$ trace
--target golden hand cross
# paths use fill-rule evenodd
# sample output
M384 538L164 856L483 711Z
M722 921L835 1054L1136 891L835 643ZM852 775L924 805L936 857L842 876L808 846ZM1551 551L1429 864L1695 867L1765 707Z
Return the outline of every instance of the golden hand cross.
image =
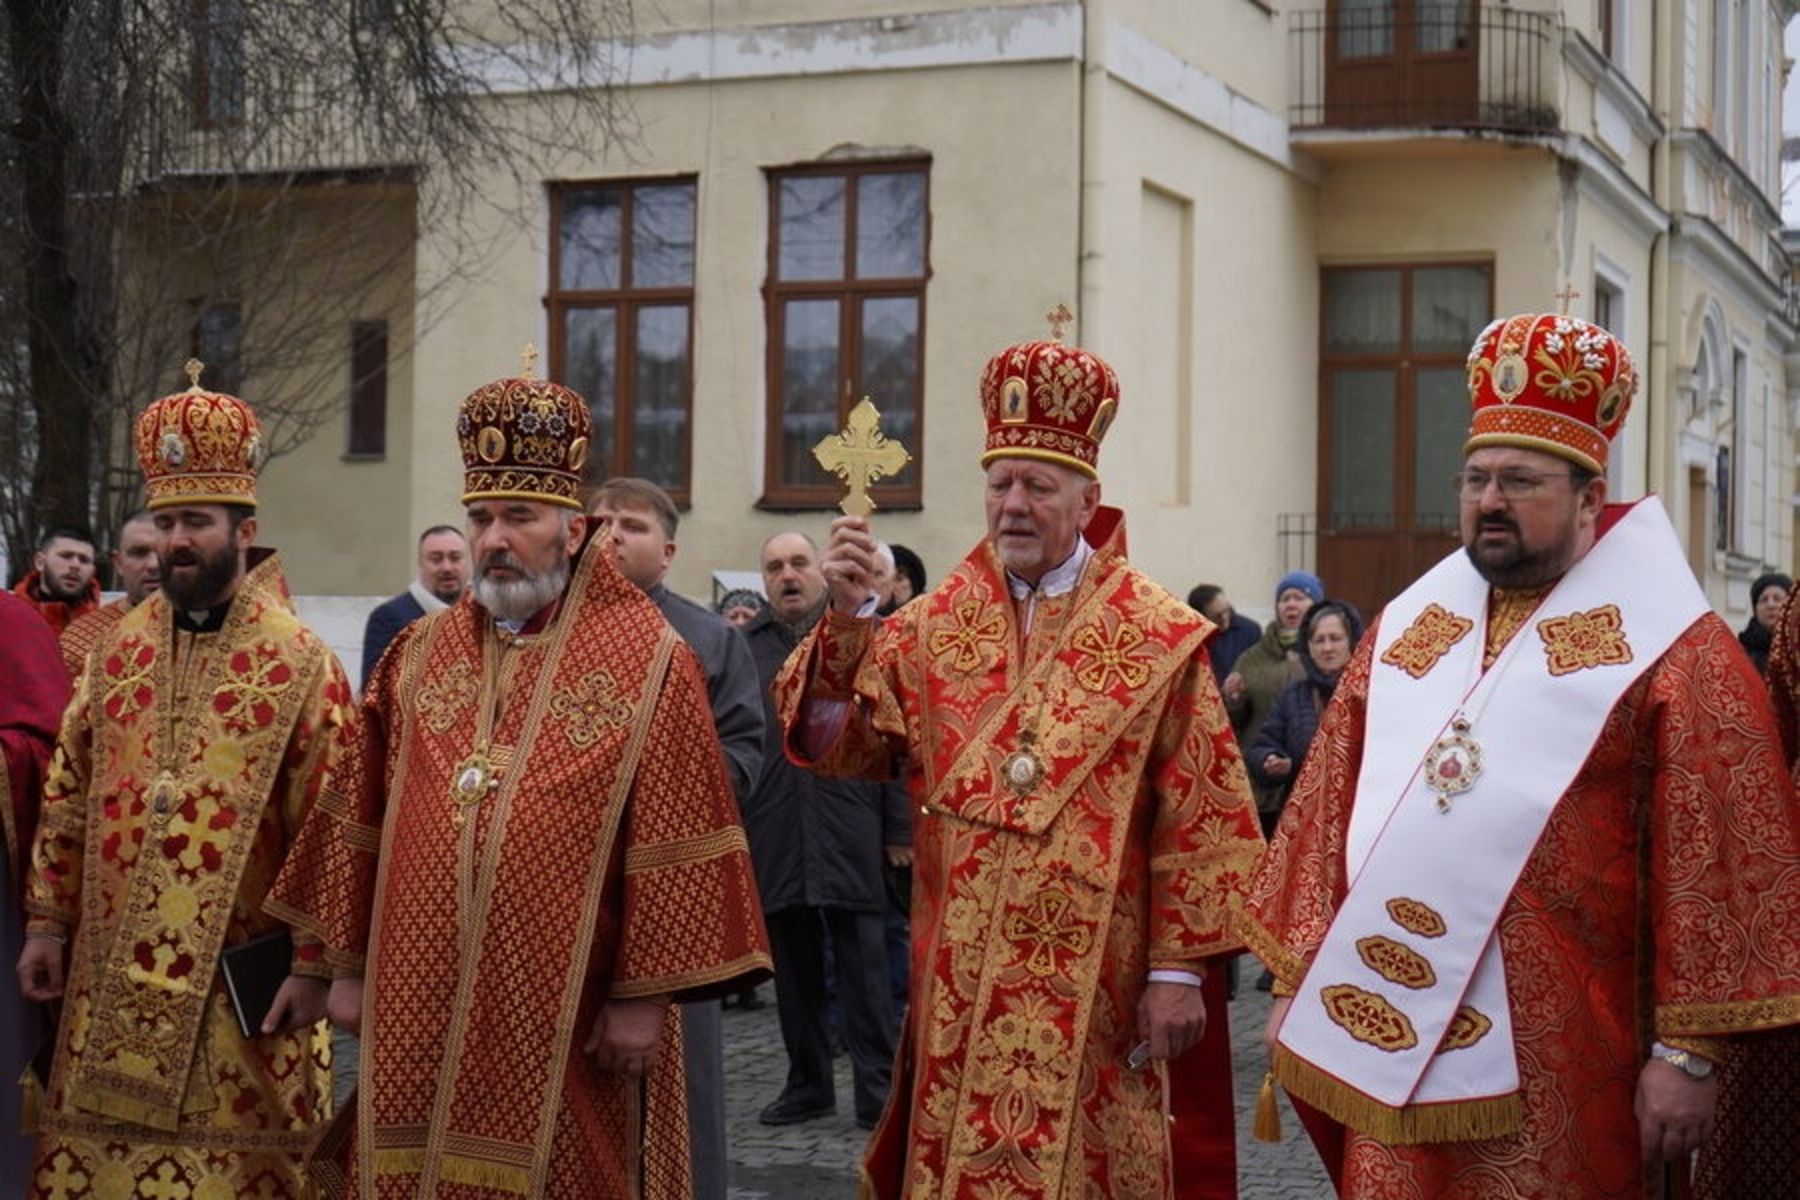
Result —
M839 508L846 514L867 517L876 506L868 492L869 485L902 469L912 458L901 443L887 438L880 430L880 414L866 395L850 412L845 429L822 439L813 449L813 455L823 469L844 479L847 489Z

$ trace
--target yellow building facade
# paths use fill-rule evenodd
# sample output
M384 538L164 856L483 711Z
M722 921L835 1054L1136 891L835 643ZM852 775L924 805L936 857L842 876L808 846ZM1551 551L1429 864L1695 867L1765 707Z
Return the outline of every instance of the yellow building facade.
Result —
M1619 497L1660 492L1716 607L1741 618L1754 574L1794 562L1796 340L1777 210L1782 30L1796 6L1786 0L1322 1L1011 0L671 0L636 9L637 31L618 51L626 136L571 153L522 183L507 163L476 164L487 204L450 230L399 217L379 236L412 238L406 270L378 300L386 353L379 453L349 453L350 431L329 425L265 471L262 524L301 592L374 596L404 587L418 530L458 518L453 410L471 387L515 368L523 342L544 348L540 367L588 396L600 428L596 472L651 475L685 506L672 586L708 599L714 570L754 570L763 538L794 527L824 538L836 491L803 453L866 392L917 458L879 497L878 535L919 550L934 580L981 535L979 372L997 348L1046 333L1043 313L1064 302L1078 314L1070 335L1119 369L1124 401L1100 458L1105 497L1128 510L1132 558L1173 590L1216 581L1255 614L1284 569L1319 568L1333 591L1374 607L1454 544L1451 488L1467 416L1462 356L1491 317L1563 303L1624 337L1645 379L1610 472ZM539 86L527 71L494 71L492 104ZM243 393L256 402L254 323L248 322ZM280 286L246 286L245 306L280 304ZM350 399L356 344L348 337L339 384Z

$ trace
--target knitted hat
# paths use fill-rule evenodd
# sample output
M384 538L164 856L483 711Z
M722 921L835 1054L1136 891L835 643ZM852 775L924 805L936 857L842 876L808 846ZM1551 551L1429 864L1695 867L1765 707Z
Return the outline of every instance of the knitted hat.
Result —
M1277 602L1285 591L1295 589L1302 591L1316 604L1324 599L1325 589L1321 579L1315 574L1300 570L1287 572L1277 583L1274 594Z

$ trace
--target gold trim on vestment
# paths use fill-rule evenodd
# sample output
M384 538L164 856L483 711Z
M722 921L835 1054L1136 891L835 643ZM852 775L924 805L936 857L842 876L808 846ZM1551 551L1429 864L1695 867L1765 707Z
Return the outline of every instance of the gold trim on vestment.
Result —
M1277 1080L1292 1094L1359 1133L1391 1145L1474 1141L1517 1134L1523 1123L1522 1097L1518 1092L1496 1097L1392 1108L1313 1066L1278 1043L1274 1048L1273 1070Z
M629 874L683 866L708 860L733 851L748 851L747 841L740 825L732 825L699 837L627 848L623 867Z
M1800 1023L1800 994L1740 1001L1658 1005L1655 1010L1655 1027L1659 1034L1677 1037L1682 1035L1703 1036L1761 1031Z
M1307 971L1306 961L1288 949L1242 906L1242 900L1235 900L1228 909L1228 924L1239 937L1247 950L1267 967L1278 979L1291 989L1296 987Z

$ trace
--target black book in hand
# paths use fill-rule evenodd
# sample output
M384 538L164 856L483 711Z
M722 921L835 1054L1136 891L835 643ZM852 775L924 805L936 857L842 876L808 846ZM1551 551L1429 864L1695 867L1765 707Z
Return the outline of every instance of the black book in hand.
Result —
M293 949L291 934L285 929L223 950L220 959L220 968L240 1031L247 1040L261 1035L263 1023L273 1005L277 993L290 973Z

